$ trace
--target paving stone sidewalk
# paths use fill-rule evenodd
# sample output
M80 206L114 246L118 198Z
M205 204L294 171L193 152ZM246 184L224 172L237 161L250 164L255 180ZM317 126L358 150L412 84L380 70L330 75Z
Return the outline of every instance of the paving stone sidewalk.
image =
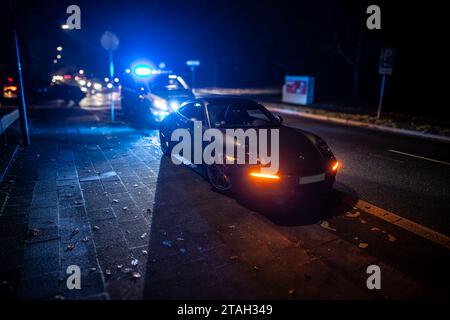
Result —
M109 126L91 114L81 110L50 107L30 111L34 121L32 145L19 153L13 167L0 188L0 293L2 297L28 299L74 299L141 298L135 287L140 285L141 266L145 264L141 257L147 246L152 204L159 161L155 156L159 154L158 146L153 140L126 126ZM80 266L82 290L67 290L66 271L69 265Z

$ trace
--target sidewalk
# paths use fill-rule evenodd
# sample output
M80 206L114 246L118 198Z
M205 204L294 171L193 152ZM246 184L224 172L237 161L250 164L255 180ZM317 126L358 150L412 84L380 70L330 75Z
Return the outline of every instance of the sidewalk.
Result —
M327 121L349 126L360 127L393 133L419 137L429 139L446 142L450 142L450 128L438 126L427 123L417 124L419 123L397 121L391 118L386 118L378 119L374 116L363 114L354 114L331 111L316 108L308 106L301 106L284 103L264 102L265 106L270 110L274 112L296 115L316 120Z
M32 139L32 145L18 155L15 163L1 187L0 196L0 260L1 296L30 299L47 298L138 298L136 291L126 287L140 271L138 266L130 265L146 237L141 238L148 228L151 215L152 194L148 186L154 183L155 175L150 168L156 159L149 155L149 148L156 148L150 141L131 129L119 126L111 127L104 126L92 115L81 110L70 110L54 106L50 108L32 108L31 115L35 121ZM78 265L82 271L82 290L66 290L66 270L69 265ZM117 271L112 262L130 270L105 284L109 268L113 274ZM144 201L135 202L129 194L139 182L139 194L148 196Z

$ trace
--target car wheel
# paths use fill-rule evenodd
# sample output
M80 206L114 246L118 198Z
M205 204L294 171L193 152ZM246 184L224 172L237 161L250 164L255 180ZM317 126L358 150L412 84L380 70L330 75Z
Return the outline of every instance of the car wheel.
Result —
M225 193L226 192L230 191L232 187L232 183L230 177L227 172L226 167L225 165L215 164L211 165L208 165L206 169L208 179L213 188L217 191Z
M160 146L162 151L165 156L170 156L171 150L170 146L170 142L168 138L167 137L167 133L165 130L161 129L159 131L160 142Z

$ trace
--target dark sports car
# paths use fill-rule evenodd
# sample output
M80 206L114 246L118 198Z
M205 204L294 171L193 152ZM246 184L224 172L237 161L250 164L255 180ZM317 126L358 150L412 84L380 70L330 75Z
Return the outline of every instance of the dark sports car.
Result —
M261 173L260 168L266 166L258 161L256 164L238 164L233 162L229 155L224 153L224 157L232 161L222 161L224 163L202 164L208 179L214 189L223 192L227 192L235 188L242 188L246 191L254 191L259 194L267 192L287 195L298 194L298 191L310 191L316 194L327 194L332 188L339 165L328 145L319 137L306 131L285 126L282 123L282 117L274 115L259 103L249 99L222 97L215 96L192 100L182 105L179 110L167 116L160 124L160 140L163 153L173 158L181 156L172 151L178 141L173 142L172 133L177 129L185 129L191 132L195 131L194 127L200 124L203 132L211 128L219 130L223 135L223 141L227 141L228 129L277 129L279 134L279 160L278 172L269 174ZM206 148L207 142L203 141L202 150ZM246 154L247 160L249 155L246 148ZM186 155L181 155L186 159Z

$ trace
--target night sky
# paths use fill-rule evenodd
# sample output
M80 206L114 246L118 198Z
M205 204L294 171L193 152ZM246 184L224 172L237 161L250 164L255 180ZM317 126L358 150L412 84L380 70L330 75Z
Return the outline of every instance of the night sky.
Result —
M156 1L23 1L15 2L27 80L32 83L42 79L49 80L56 45L64 46L63 66L83 68L101 78L107 74L107 55L98 42L105 29L115 32L120 37L120 46L115 55L118 71L126 68L136 59L145 58L156 63L164 61L169 68L181 74L190 74L184 62L188 59L200 59L202 64L198 71L198 85L203 86L247 87L281 85L285 74L311 75L316 77L316 91L318 100L376 107L379 90L380 77L376 71L381 47L393 47L399 49L393 76L389 80L385 106L392 111L437 115L443 112L444 82L435 75L442 73L447 63L446 35L444 10L441 4L416 5L405 1L286 1ZM66 31L60 29L67 16L64 9L71 4L78 4L81 8L82 29ZM367 16L365 12L368 4L378 4L382 11L382 30L369 31L365 26ZM0 63L4 67L14 65L12 39L7 32L2 32ZM352 100L352 81L355 70L337 49L339 45L351 60L360 51L359 71L360 85L357 98ZM3 9L1 30L10 31L10 16Z

